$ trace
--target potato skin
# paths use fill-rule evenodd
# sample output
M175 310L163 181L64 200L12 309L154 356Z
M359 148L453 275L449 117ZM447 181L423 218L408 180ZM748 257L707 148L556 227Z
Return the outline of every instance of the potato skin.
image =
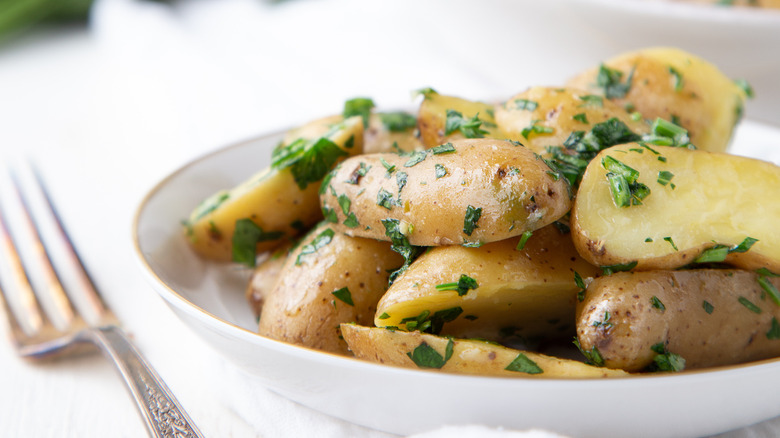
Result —
M255 268L251 276L245 292L246 299L252 309L255 316L259 317L266 298L272 291L279 276L289 253L291 249L291 245L286 245L271 253L267 253L266 258L259 262Z
M584 301L577 306L577 336L584 350L597 348L607 367L635 371L642 370L652 363L656 353L650 348L660 342L671 352L684 357L688 369L734 364L780 356L780 339L770 339L768 333L780 316L780 306L767 297L758 282L758 275L747 270L701 270L675 271L623 272L595 279L588 287ZM761 309L761 313L755 313L740 302L741 298L746 299ZM771 284L780 288L780 278L771 278ZM653 296L664 306L653 305ZM705 302L712 306L709 314Z
M748 237L759 239L746 253L729 253L724 262L746 269L754 270L763 267L780 273L780 236L774 219L780 217L780 167L768 162L720 153L659 146L650 146L655 153L636 144L627 144L606 149L590 162L584 174L572 212L572 237L579 253L591 263L601 266L637 262L635 270L673 269L688 265L706 249L718 244L734 247ZM613 202L602 161L608 155L640 172L638 181L647 185L652 192L638 205L617 208ZM674 174L670 184L663 185L657 181L662 170Z
M303 190L299 187L289 168L279 170L269 167L254 175L244 182L228 191L222 191L211 196L195 208L184 227L188 242L195 252L205 258L226 262L232 260L232 242L236 221L249 218L266 233L281 232L282 236L278 238L259 242L256 248L258 254L275 248L288 241L290 237L299 235L301 227L309 227L317 223L322 217L318 201L319 183L310 183ZM343 128L331 133L328 138L349 155L361 154L363 146L363 124L358 116L343 121ZM289 137L318 139L329 129L329 124L322 120L313 122L297 130ZM294 137L299 134L313 137Z
M459 307L463 311L456 319L443 325L441 334L464 338L482 338L513 345L524 343L528 345L539 339L565 338L569 341L574 334L574 312L577 293L580 289L574 279L575 271L585 278L597 275L598 269L581 259L575 251L569 234L563 234L552 224L534 232L521 250L516 250L520 237L487 244L475 249L458 246L436 247L421 255L390 287L378 304L374 322L377 327L394 326L407 331L404 318L413 318L428 310L431 314ZM436 290L436 285L455 282L464 274L477 281L478 287L461 296L455 291Z
M323 184L321 203L326 213L333 212L334 228L349 235L388 240L382 220L393 219L403 224L404 233L412 245L435 246L480 242L485 243L506 239L547 225L562 217L569 210L571 203L568 184L561 178L557 180L546 164L530 150L507 141L487 139L465 139L451 142L456 152L438 154L428 151L423 161L411 166L407 164L413 157L391 154L377 154L354 157L343 162ZM478 220L470 220L477 228L466 229L466 213L481 209ZM358 224L353 227L343 224L350 214L356 218ZM339 198L350 200L347 212L339 202ZM447 172L437 178L437 164ZM367 169L364 176L357 177L360 168ZM382 160L394 169L390 175ZM405 183L399 185L399 177L405 175ZM385 197L384 206L379 205L383 193Z
M463 118L470 119L477 116L482 123L478 129L486 132L479 137L498 138L506 138L497 128L493 116L494 105L441 94L434 91L425 92L418 111L418 128L421 142L425 148L431 148L449 141L465 138L461 131L457 130L448 134L446 132L447 110L454 110L461 114Z
M339 324L347 322L370 324L373 318L378 300L387 288L389 271L396 269L403 263L402 257L390 249L390 243L346 236L333 232L330 242L312 253L302 254L307 245L323 233L332 232L331 227L324 222L306 236L287 258L271 293L266 297L260 317L258 333L271 338L298 345L340 354L347 354L347 345L340 339ZM347 287L354 305L350 305L334 296L332 292Z
M626 377L630 374L621 371L587 365L581 362L553 357L531 352L517 350L478 340L453 339L452 355L439 370L450 373L525 378L589 378ZM417 332L408 332L392 331L382 328L364 327L352 324L341 324L341 330L346 341L357 358L367 361L415 369L421 369L408 355L424 343L429 346L444 357L450 339ZM540 368L536 372L514 371L505 369L521 354Z
M585 97L591 94L586 91L572 88L532 87L508 99L504 104L496 106L495 113L496 123L501 132L505 133L508 139L519 141L536 153L544 155L548 146L561 146L573 131L590 131L595 124L604 122L614 117L621 121L636 134L647 134L650 129L646 121L634 121L624 108L606 99L602 99L599 104L589 103ZM533 125L553 130L549 133L528 133L527 137L522 134L523 130Z
M699 149L720 152L725 151L730 141L734 127L740 120L745 98L744 92L712 64L694 55L675 48L664 48L658 47L621 54L605 62L604 65L621 72L624 83L633 70L632 84L625 96L612 99L620 106L632 105L645 119L653 120L658 117L671 121L676 118L682 126L688 130L691 140ZM594 68L580 74L568 81L567 86L584 89L595 94L604 94L604 88L597 85L599 68Z

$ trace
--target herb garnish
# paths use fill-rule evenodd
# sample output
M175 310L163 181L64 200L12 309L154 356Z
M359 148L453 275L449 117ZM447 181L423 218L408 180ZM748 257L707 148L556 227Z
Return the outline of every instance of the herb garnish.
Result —
M348 287L344 287L331 292L332 296L333 295L338 299L347 304L354 307L354 303L350 292Z
M665 186L670 183L672 179L674 176L674 174L668 171L659 171L658 175L657 182L662 185ZM676 187L675 184L671 184L671 188L673 189Z
M515 105L515 109L533 111L538 107L538 102L526 99L515 99L514 101Z
M665 306L657 296L652 296L650 300L651 305L655 308L660 310L663 312L666 310Z
M401 320L399 324L405 324L405 331L418 331L438 335L441 331L444 324L455 320L464 311L460 306L441 310L435 312L431 315L430 311L426 310L414 317L408 317Z
M377 198L376 204L385 208L391 210L395 203L393 199L393 194L383 188L381 188L378 193Z
M587 363L595 366L602 367L604 366L604 362L603 358L595 345L588 351L584 350L581 345L578 339L575 337L573 341L574 344L577 348L583 355L585 358Z
M474 230L478 227L477 223L481 216L482 208L475 208L468 204L464 219L464 224L463 231L466 235L471 236Z
M544 371L532 360L522 353L518 353L518 355L505 369L505 370L517 372L521 372L529 374L540 374Z
M646 185L638 182L639 172L608 155L602 158L602 166L607 170L606 177L608 181L614 204L618 207L628 207L634 205L642 205L641 201L649 195L651 191Z
M478 112L472 119L465 119L461 113L452 109L447 109L446 112L445 131L445 135L449 135L456 131L460 131L466 138L482 138L489 132L479 128L484 122L478 118Z
M414 246L409 243L408 239L401 231L401 222L397 219L383 219L381 221L385 228L385 235L390 237L392 244L391 249L401 255L404 259L404 264L397 270L390 274L389 280L389 284L392 284L398 276L404 272L412 262L424 251L425 247Z
M632 70L629 74L625 83L621 82L623 76L623 72L607 67L603 64L601 64L596 80L596 84L604 90L604 95L609 99L624 98L630 89L634 71Z
M408 113L401 111L397 112L381 113L379 116L381 121L388 131L395 132L402 132L415 127L417 123L416 117Z
M532 235L532 231L525 231L521 236L516 247L517 252L518 251L522 251L524 248L528 240Z
M780 339L780 322L775 318L777 317L773 317L771 323L771 327L767 333L766 332L766 336L768 339L775 340Z
M541 122L541 120L533 120L530 126L522 129L521 134L524 138L529 139L531 134L549 134L554 132L554 128L545 126L538 125L537 123Z
M256 263L256 245L261 242L279 239L285 234L281 231L265 232L261 227L254 223L250 218L236 220L234 232L232 239L232 260L250 267L254 267Z
M746 252L759 240L751 237L746 237L741 243L732 247L729 247L725 245L719 244L705 250L692 262L694 263L716 263L723 262L729 253L742 253Z
M425 342L424 341L411 352L407 353L407 356L420 368L431 368L438 369L442 368L451 357L453 353L454 343L450 338L445 349L445 353L443 357Z
M339 195L337 199L340 206L344 215L346 215L349 213L351 205L351 201L349 197L345 194L341 194L343 195Z
M345 182L349 184L355 185L359 184L361 178L366 175L369 170L370 170L371 166L366 166L365 162L360 162L358 167L351 173L349 177Z
M375 105L372 99L363 97L359 97L348 100L345 102L342 114L345 119L354 116L359 116L362 118L364 127L368 126L370 114Z
M347 226L349 228L353 228L353 229L360 225L358 220L354 212L350 212L345 220L344 219L343 225Z
M586 289L586 286L581 276L578 272L574 271L574 277L575 285L580 289L577 293L577 298L579 302L580 302L584 301Z
M747 98L752 99L755 95L752 86L744 79L736 79L734 82L745 94Z
M400 200L400 195L402 190L405 186L407 183L408 175L406 172L400 171L396 174L396 181L398 186L398 190L399 198Z
M680 72L671 66L668 66L667 71L672 75L673 81L674 91L678 92L682 91L684 83L682 75Z
M710 303L708 301L705 300L702 302L702 306L706 313L711 314L714 310L714 306Z
M585 113L578 113L572 117L572 119L580 122L585 124L589 124L589 122Z
M430 152L435 155L450 153L456 152L456 150L453 144L448 142L448 143L433 147L434 148L429 149Z
M669 352L666 348L663 342L651 346L651 350L657 354L653 359L654 363L648 367L648 371L665 372L678 372L684 370L686 362L684 358L677 354Z
M322 206L322 211L325 221L332 223L338 223L338 218L337 214L335 210L326 206Z
M762 312L761 308L757 306L749 300L746 298L742 296L741 295L738 299L739 302L749 310L754 313L759 314Z
M672 247L674 250L675 251L679 251L678 248L674 242L672 237L664 237L663 240L668 242Z
M301 265L303 256L317 252L320 249L330 243L335 234L333 230L329 228L327 228L318 235L309 243L303 246L296 260L295 265Z
M408 160L404 164L405 167L412 167L421 162L425 160L428 154L424 151L415 151Z
M638 261L634 261L622 264L617 264L604 266L600 266L602 271L603 275L610 275L616 272L629 271L638 265Z
M467 294L469 290L473 290L478 288L478 284L476 280L472 278L465 274L461 274L458 282L447 283L436 285L435 289L439 291L457 291L459 297Z
M447 175L447 169L442 165L437 163L436 165L435 163L435 175L436 179L438 179Z
M328 174L333 166L340 158L349 155L335 143L326 137L322 137L316 140L309 141L299 139L286 146L273 149L271 167L278 170L289 168L296 182L301 190L305 189L309 184L319 181Z

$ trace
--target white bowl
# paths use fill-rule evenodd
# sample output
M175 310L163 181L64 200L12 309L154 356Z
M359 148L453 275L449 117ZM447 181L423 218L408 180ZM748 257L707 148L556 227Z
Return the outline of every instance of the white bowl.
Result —
M358 424L385 431L403 434L421 432L444 425L479 424L519 429L540 428L575 436L703 436L745 426L780 414L780 360L770 360L747 365L671 375L657 375L607 380L502 378L457 375L397 368L369 363L278 342L253 333L257 323L243 297L248 270L203 261L189 250L179 223L199 201L219 189L232 186L268 163L271 148L276 145L281 135L270 135L218 150L183 166L156 186L139 206L134 227L135 244L143 273L181 319L212 346L250 376L247 385L260 384L306 406ZM780 146L780 130L748 122L738 130L734 152L759 156ZM780 163L780 154L770 158Z

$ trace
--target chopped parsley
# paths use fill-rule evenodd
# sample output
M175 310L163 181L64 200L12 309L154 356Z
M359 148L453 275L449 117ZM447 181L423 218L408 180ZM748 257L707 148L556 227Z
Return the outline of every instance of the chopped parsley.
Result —
M742 253L746 252L759 240L751 237L746 237L741 243L732 247L729 247L725 245L719 244L705 250L692 262L694 263L715 263L724 262L729 253Z
M771 340L775 340L780 339L780 322L778 322L777 318L773 316L771 323L771 327L767 333L766 332L766 337Z
M475 208L468 204L464 220L464 224L463 231L466 235L471 236L474 230L478 227L477 223L481 216L482 212L482 208Z
M599 69L596 80L596 84L604 90L604 95L609 99L624 98L630 89L634 71L632 70L627 77L625 82L622 82L623 72L608 67L602 64Z
M428 99L432 95L437 94L439 93L432 88L430 87L425 87L420 89L416 90L412 93L413 96L418 95L422 95L424 99Z
M344 215L346 215L349 213L351 205L351 201L347 195L345 194L341 194L343 195L339 195L337 199L340 206Z
M343 225L353 229L360 225L358 220L354 212L350 212L345 220L344 219Z
M384 312L377 318L380 320L390 319L390 315L388 313Z
M530 126L522 129L521 134L524 138L529 139L531 134L550 134L554 132L554 128L545 126L538 125L537 123L542 122L539 120L533 120Z
M603 107L603 100L602 96L594 95L582 95L577 98L583 102L579 107Z
M456 282L440 284L435 286L435 289L439 291L457 291L459 297L467 294L469 290L474 290L478 288L478 284L476 280L472 278L465 274L461 274L460 279Z
M664 237L663 240L668 242L672 247L674 250L675 251L679 251L678 248L674 242L672 237Z
M347 287L343 287L332 292L331 294L341 301L351 306L355 306L350 292Z
M671 181L674 176L674 174L668 171L659 171L658 175L657 182L662 185L665 186L671 182ZM672 189L676 188L674 184L671 185Z
M586 363L596 366L600 367L604 367L604 362L603 358L595 345L589 350L584 350L581 345L578 339L574 337L573 343L586 359Z
M385 228L385 235L391 239L392 244L391 249L401 255L404 259L404 264L397 270L390 274L389 283L392 284L398 276L405 272L409 265L424 251L423 247L414 246L409 243L408 239L401 231L401 222L397 219L385 219L380 220Z
M285 234L281 231L265 232L261 227L254 223L250 218L236 220L234 233L232 239L232 260L253 268L256 264L256 245L261 242L275 240L280 238Z
M739 303L746 307L749 310L754 313L759 314L762 312L761 308L757 306L756 305L746 298L742 296L741 295L738 299Z
M663 312L666 310L665 306L657 296L652 296L650 300L651 305L655 308L660 310Z
M589 124L589 122L585 113L578 113L572 117L572 119L580 122L585 124Z
M602 271L603 275L610 275L616 272L629 271L638 265L638 261L634 261L622 264L617 264L604 266L600 266Z
M678 147L692 149L696 149L690 142L690 138L687 130L676 124L661 118L656 118L651 127L651 133L646 135L642 136L642 141L656 145Z
M450 153L456 152L456 150L453 144L448 142L448 143L443 144L438 146L436 146L430 149L430 152L435 155Z
M608 329L613 327L613 325L610 321L611 317L609 311L605 311L604 315L603 320L597 320L592 323L593 328L594 327L603 327L604 329Z
M682 91L684 83L682 74L677 70L671 66L668 66L667 70L672 77L673 81L673 86L675 91L678 92Z
M738 79L733 82L745 93L746 97L750 99L754 98L755 95L752 86L744 79Z
M396 166L391 164L387 162L384 158L380 157L380 162L386 170L387 172L387 176L391 175L396 169Z
M341 157L349 155L335 143L326 137L322 137L316 140L309 141L299 139L286 146L275 149L272 154L272 169L281 170L289 168L297 184L302 191L310 184L322 180Z
M400 198L400 193L407 183L408 178L408 174L406 172L400 171L396 174L396 181L398 186L399 200Z
M345 119L354 116L359 116L362 118L364 127L368 126L369 119L371 112L371 110L376 106L371 98L359 97L348 100L345 102L342 114Z
M441 310L435 312L431 315L430 310L425 310L415 317L408 317L401 320L399 324L405 324L405 331L418 331L438 335L441 331L445 323L452 322L462 314L463 310L460 306Z
M427 155L428 154L424 151L415 151L408 160L404 164L405 167L412 167L418 164L426 159Z
M608 155L602 159L602 166L607 170L606 177L608 181L614 204L618 207L628 207L634 205L641 205L643 199L647 197L650 193L650 189L645 185L638 182L639 172Z
M225 191L221 191L213 195L206 199L197 206L195 211L193 221L197 221L218 208L222 204L230 197L229 193Z
M678 372L684 370L686 362L684 358L677 354L669 352L666 348L663 342L651 346L651 350L656 353L653 359L653 363L648 367L648 371L663 372Z
M454 342L451 338L446 345L444 357L424 341L411 352L407 353L407 356L420 368L428 368L439 369L443 367L451 357L453 353Z
M381 188L378 193L377 198L376 204L385 208L391 210L395 203L393 198L393 194L383 188Z
M483 138L488 132L479 127L484 123L479 118L477 113L472 119L465 119L461 113L452 109L447 109L446 112L445 131L445 135L449 135L456 131L460 131L466 138Z
M516 250L519 251L523 250L528 240L532 235L532 231L525 231L521 236L516 247Z
M581 276L578 272L574 271L574 277L575 285L580 289L577 293L577 298L579 302L580 302L584 301L586 290L586 286Z
M780 291L771 283L767 277L759 274L758 282L761 287L770 297L777 305L780 305Z
M702 305L703 308L707 314L712 314L713 310L714 312L714 307L712 304L705 300L703 300Z
M518 356L504 369L506 370L516 372L521 372L529 374L540 374L544 371L532 360L522 353L518 353Z
M322 206L322 211L324 218L327 222L334 223L338 223L338 218L337 214L335 210L326 206Z
M437 163L436 165L435 163L435 175L436 179L438 179L447 175L447 169L442 165Z
M361 178L366 175L369 170L370 170L371 166L366 166L365 162L360 162L358 167L351 173L349 178L345 182L349 184L355 185L359 184Z
M330 243L335 234L333 230L328 227L319 234L309 243L303 246L296 260L295 265L301 265L303 256L315 253L320 249Z
M526 99L514 99L515 109L522 110L534 111L538 106L538 102Z
M417 123L416 117L408 113L401 111L398 112L382 113L379 116L382 123L388 131L395 132L402 132L416 127Z

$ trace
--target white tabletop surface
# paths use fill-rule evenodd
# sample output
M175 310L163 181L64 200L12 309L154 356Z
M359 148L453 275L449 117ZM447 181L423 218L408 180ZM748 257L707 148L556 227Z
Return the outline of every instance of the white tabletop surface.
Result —
M341 423L269 393L257 394L253 401L274 415L245 418L221 382L234 383L241 375L185 327L142 279L131 245L131 223L137 204L155 183L187 160L220 146L340 110L344 99L365 94L387 108L410 104L409 91L427 86L469 98L505 97L533 84L558 84L578 69L600 61L575 52L565 62L549 59L545 68L521 68L523 61L552 49L545 44L516 44L511 56L524 55L506 62L486 45L495 44L494 32L517 21L474 22L473 2L463 0L420 4L412 2L298 1L267 3L251 0L179 2L175 7L118 0L99 1L89 28L50 29L33 32L0 46L0 155L2 167L23 155L32 158L44 174L69 229L99 287L134 339L207 437L348 436L381 438L389 435ZM0 437L144 437L144 426L114 369L98 355L45 364L31 364L17 358L9 343L0 341ZM729 436L768 436L772 423L733 433ZM543 25L525 22L527 35L538 35ZM472 62L482 53L489 54L490 65ZM508 1L493 1L492 7L514 9ZM555 7L537 9L539 21ZM473 34L451 37L452 29Z

